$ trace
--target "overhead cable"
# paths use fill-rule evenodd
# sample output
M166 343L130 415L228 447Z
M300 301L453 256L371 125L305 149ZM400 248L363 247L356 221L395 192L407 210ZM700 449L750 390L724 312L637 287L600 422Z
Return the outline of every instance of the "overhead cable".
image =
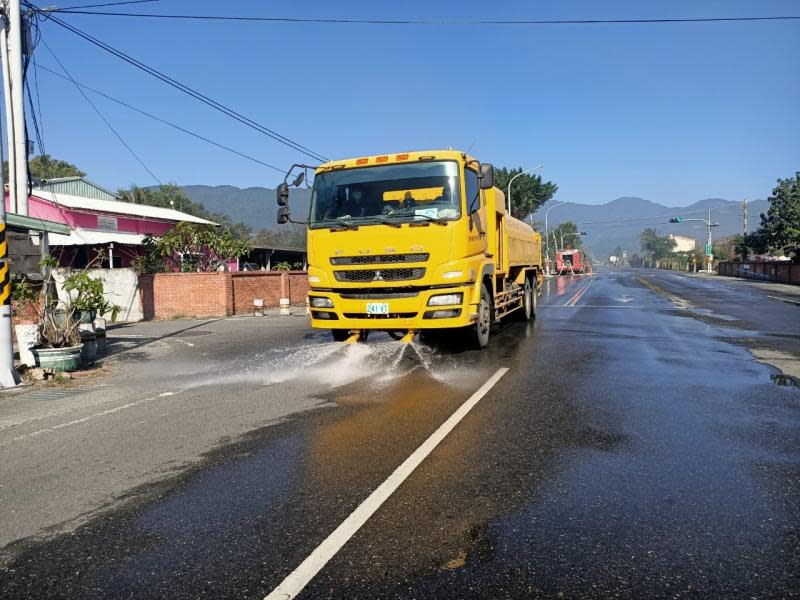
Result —
M151 66L145 64L119 50L48 13L28 4L43 16L85 40L158 79L249 127L317 161L326 162L328 159L322 155L275 131L249 118L217 101L170 77Z
M83 90L77 83L63 64L45 41L41 40L45 47L64 72L67 77L75 86L78 91L81 95L121 143L140 165L162 186L163 183L138 155L91 100Z
M611 19L517 19L496 20L474 19L403 19L284 17L178 14L144 13L61 9L54 11L63 14L73 14L164 19L288 23L331 24L384 25L419 26L520 26L577 25L633 24L715 23L726 22L748 22L800 20L800 15L754 16L730 17Z
M158 0L123 0L125 1L90 4L67 7L48 8L47 10L54 12L67 11L89 8L110 7L124 5L148 3L160 1Z
M285 169L281 169L237 150L173 123L155 115L131 105L108 94L86 85L73 79L72 83L82 88L116 103L129 109L182 132L246 159L274 170L280 173L285 173ZM56 77L69 81L67 77L43 65L38 65L38 68L47 72Z

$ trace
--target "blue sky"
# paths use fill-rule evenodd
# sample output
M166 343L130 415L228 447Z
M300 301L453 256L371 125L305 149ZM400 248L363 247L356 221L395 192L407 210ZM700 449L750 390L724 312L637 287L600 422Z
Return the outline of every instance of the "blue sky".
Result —
M800 21L715 24L415 27L347 25L193 22L74 15L63 19L320 153L333 158L433 147L468 148L482 160L508 166L545 164L544 176L559 184L558 200L599 203L634 194L669 205L684 205L709 196L733 199L767 197L777 178L791 176L800 166ZM147 12L315 17L448 18L614 18L800 15L800 6L795 1L507 2L309 2L270 8L266 2L163 1L117 9ZM239 124L121 62L52 23L43 24L43 36L77 80L280 167L304 159L301 155ZM50 154L78 164L93 180L112 188L156 183L122 146L70 84L40 70L39 79L45 147ZM196 184L275 187L279 174L188 137L95 96L91 98L160 180ZM59 69L42 44L37 51L39 64Z

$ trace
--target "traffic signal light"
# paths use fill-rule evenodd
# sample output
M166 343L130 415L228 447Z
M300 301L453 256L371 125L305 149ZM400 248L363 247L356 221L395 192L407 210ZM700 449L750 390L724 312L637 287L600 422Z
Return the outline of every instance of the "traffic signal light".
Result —
M671 223L679 223L683 221L683 218L681 217L672 217L674 218L670 218L669 221Z

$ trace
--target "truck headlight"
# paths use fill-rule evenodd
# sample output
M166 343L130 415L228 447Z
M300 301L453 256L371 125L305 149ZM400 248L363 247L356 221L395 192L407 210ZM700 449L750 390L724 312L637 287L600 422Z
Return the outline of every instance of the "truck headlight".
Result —
M463 300L463 293L452 293L450 294L443 294L431 296L428 301L427 306L433 306L460 305Z
M318 283L321 281L320 277L316 276L311 276L311 274L308 278L309 283Z
M443 273L442 277L445 279L454 279L463 277L464 274L463 271L458 270L460 271L450 271Z
M318 308L333 308L333 303L330 298L322 297L310 297L310 303L311 307Z

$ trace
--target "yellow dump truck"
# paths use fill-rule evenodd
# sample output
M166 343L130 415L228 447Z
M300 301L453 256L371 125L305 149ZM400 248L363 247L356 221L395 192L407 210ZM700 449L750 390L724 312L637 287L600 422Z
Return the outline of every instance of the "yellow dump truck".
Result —
M384 331L409 342L417 332L430 336L467 334L468 342L481 349L487 345L492 322L509 316L525 321L535 316L536 300L542 280L541 237L530 226L508 215L504 194L493 185L493 167L455 149L388 154L332 161L317 167L294 165L278 189L278 223L301 222L308 225L308 255L309 301L312 327L331 330L335 341L363 339L371 329ZM294 221L288 208L289 178L298 167L301 172L292 185L301 185L306 170L315 169L308 221Z

